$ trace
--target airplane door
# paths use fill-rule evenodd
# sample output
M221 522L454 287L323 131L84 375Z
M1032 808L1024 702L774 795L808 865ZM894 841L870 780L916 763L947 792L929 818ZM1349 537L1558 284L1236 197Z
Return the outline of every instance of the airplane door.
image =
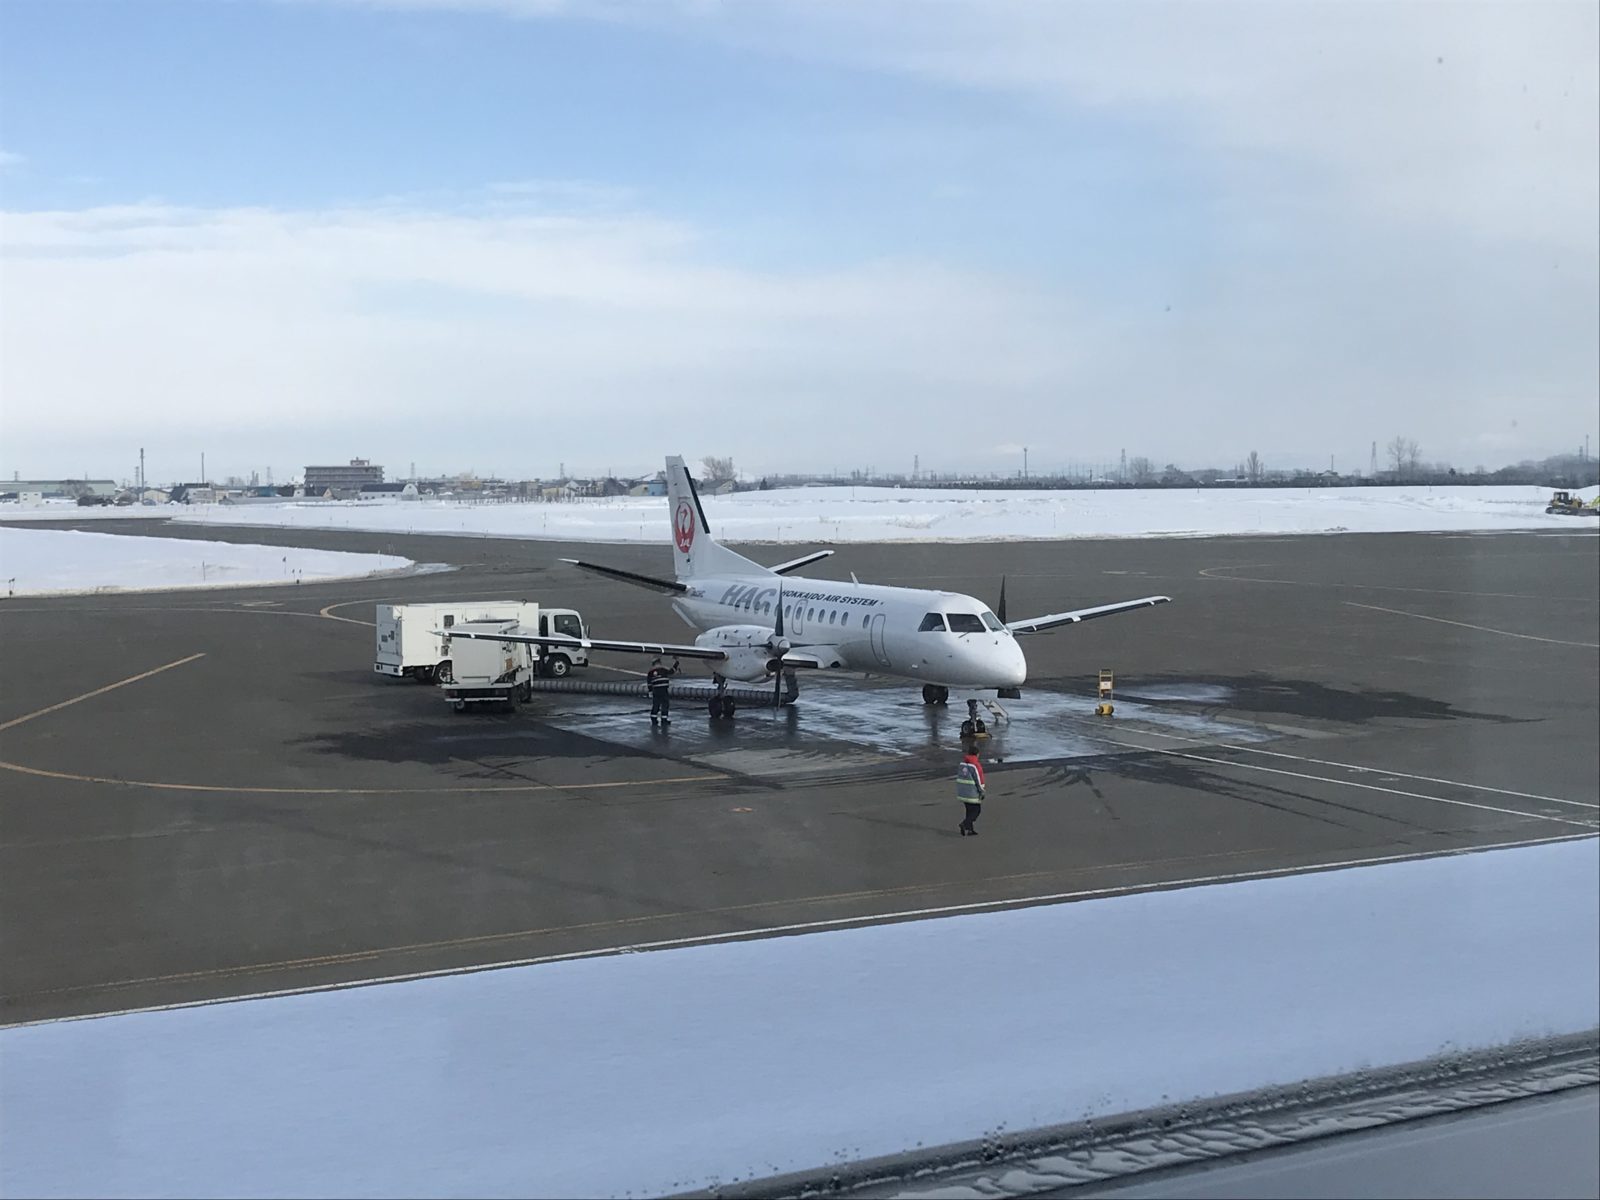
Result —
M878 665L888 667L892 665L887 652L884 633L885 617L884 613L877 613L871 619L869 626L869 636L871 648Z

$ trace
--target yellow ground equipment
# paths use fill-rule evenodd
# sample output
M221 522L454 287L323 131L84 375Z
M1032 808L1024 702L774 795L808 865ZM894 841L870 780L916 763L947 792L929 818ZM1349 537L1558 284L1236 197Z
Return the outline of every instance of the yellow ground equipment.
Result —
M1095 709L1096 715L1105 716L1113 716L1114 710L1112 698L1114 678L1111 670L1103 669L1099 671L1098 688L1098 702Z
M1600 496L1586 504L1579 496L1566 490L1556 490L1545 511L1549 514L1600 516Z

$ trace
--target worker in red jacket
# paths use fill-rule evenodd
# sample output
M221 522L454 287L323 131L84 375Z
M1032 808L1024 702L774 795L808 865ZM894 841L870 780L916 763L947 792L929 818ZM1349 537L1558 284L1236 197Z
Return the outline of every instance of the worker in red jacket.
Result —
M956 776L957 797L964 803L965 815L958 828L961 836L977 836L974 823L980 814L986 791L983 769L975 751L969 750L963 757Z

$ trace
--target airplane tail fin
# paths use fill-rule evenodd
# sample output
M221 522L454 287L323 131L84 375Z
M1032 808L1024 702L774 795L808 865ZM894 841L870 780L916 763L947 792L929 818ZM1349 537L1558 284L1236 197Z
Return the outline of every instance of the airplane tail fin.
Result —
M669 515L671 522L675 577L680 580L714 574L770 574L769 569L743 557L719 544L712 535L692 479L681 456L668 456L666 460L666 477Z

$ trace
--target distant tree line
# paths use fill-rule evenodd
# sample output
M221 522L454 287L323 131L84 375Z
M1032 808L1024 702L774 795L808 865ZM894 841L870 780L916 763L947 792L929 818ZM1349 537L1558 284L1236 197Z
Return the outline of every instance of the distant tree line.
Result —
M1387 444L1385 461L1376 474L1268 468L1258 451L1251 450L1231 471L1212 467L1185 470L1170 462L1158 469L1150 458L1138 455L1089 478L1080 473L981 474L957 472L922 472L915 477L856 470L845 476L833 474L782 474L738 483L739 491L802 485L955 488L982 490L1026 490L1151 489L1209 487L1331 487L1437 485L1527 485L1574 488L1600 485L1600 460L1577 452L1490 469L1479 464L1470 470L1424 460L1416 440L1399 435Z

